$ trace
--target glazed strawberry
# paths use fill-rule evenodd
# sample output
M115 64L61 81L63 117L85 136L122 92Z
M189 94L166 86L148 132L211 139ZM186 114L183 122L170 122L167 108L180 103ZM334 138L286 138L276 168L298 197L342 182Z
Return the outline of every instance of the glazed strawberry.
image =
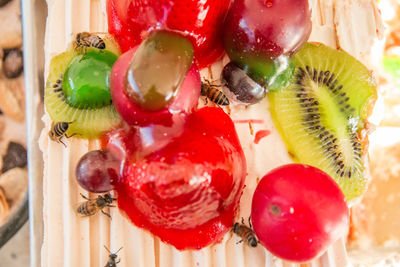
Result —
M239 201L244 183L246 172L246 162L232 120L220 108L208 107L199 110L187 116L184 125L182 134L173 138L167 145L156 151L146 155L141 155L141 144L136 151L127 153L123 169L122 176L115 186L118 196L118 205L129 217L134 224L151 232L178 249L199 249L220 240L224 234L230 230ZM120 149L123 142L136 139L136 134L131 131L127 136L119 132L109 138L110 142L107 148L113 151ZM142 139L143 144L147 140Z
M132 125L146 126L152 124L159 124L171 126L173 121L173 114L190 113L197 103L200 93L201 84L200 77L196 64L193 64L193 48L190 42L179 34L170 32L160 31L155 31L150 34L141 44L138 48L131 49L120 57L114 65L111 74L110 90L114 106L123 119L127 122Z
M195 49L195 57L197 60L199 68L204 67L212 63L221 57L223 53L223 49L221 41L222 29L222 24L229 6L230 0L188 0L184 1L174 0L107 0L107 7L109 32L115 36L124 52L137 45L154 29L167 29L184 33L191 41Z

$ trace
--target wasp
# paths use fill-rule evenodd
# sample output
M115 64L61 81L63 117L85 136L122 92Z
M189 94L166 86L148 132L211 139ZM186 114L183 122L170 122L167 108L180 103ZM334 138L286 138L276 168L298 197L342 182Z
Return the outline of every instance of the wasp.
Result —
M80 206L76 209L78 213L86 216L91 216L97 213L98 210L101 210L102 213L110 218L111 218L111 215L103 210L106 207L116 207L113 205L111 205L116 198L112 198L112 196L108 193L104 195L105 196L100 195L95 199L91 199L81 194L82 198L88 200L79 205Z
M225 106L230 105L229 100L225 94L220 90L217 88L222 86L221 85L217 85L213 83L206 79L201 85L201 94L202 96L206 96L208 98L213 102L218 105Z
M233 227L233 232L242 238L238 243L242 243L244 239L246 244L252 247L256 247L259 241L258 241L252 228L251 222L249 216L249 226L251 227L246 226L244 222L244 220L242 217L242 222L241 224L236 222Z
M104 247L109 253L109 258L105 266L103 267L116 267L116 266L120 261L120 259L119 258L117 262L117 259L118 255L117 254L122 248L122 247L116 252L114 253L110 252L110 251L105 245Z
M61 143L66 147L65 143L61 140L64 136L67 138L77 135L76 133L72 134L68 136L66 133L68 129L70 124L74 122L55 122L57 123L52 122L51 127L51 128L48 135L49 135L50 139L56 142L60 142Z
M83 49L84 53L81 59L82 60L86 54L87 53L87 49L91 47L99 49L100 51L105 49L106 45L103 39L97 35L87 32L81 32L76 35L75 42L75 49Z

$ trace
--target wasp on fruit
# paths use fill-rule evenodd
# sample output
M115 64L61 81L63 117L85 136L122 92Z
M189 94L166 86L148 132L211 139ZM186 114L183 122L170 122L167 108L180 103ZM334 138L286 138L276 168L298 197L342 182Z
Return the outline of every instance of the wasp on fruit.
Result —
M76 133L72 134L69 137L66 133L68 129L70 124L74 122L55 122L57 123L52 122L51 127L51 128L48 134L51 140L56 142L61 143L66 147L65 143L61 140L64 136L67 138L69 138L75 135L77 135Z
M244 220L242 217L242 222L241 224L237 222L234 224L233 228L233 232L242 238L238 243L240 243L244 240L246 244L252 247L256 247L259 241L258 241L252 228L251 222L249 216L249 226L251 227L246 226L244 222Z
M77 212L85 216L90 216L94 215L98 212L97 211L101 210L102 213L110 218L112 218L110 214L105 212L103 209L107 207L114 207L116 206L112 205L113 201L117 200L118 199L112 197L111 194L108 193L104 195L105 196L100 195L95 199L91 199L81 194L82 198L88 200L79 205Z
M214 103L221 106L225 106L230 105L229 100L225 94L220 90L217 88L222 86L220 85L216 85L215 83L208 81L210 80L205 79L205 80L201 85L201 96L205 96L209 99Z
M110 252L110 251L105 245L104 247L109 253L109 258L105 266L103 267L116 267L117 264L120 263L121 260L119 258L117 262L117 258L118 256L117 254L122 248L122 247L116 252L114 253Z
M106 45L103 39L97 35L92 33L86 32L81 32L76 35L75 42L75 49L83 49L84 53L81 59L82 60L86 54L87 53L87 49L91 47L99 49L100 51L105 49Z

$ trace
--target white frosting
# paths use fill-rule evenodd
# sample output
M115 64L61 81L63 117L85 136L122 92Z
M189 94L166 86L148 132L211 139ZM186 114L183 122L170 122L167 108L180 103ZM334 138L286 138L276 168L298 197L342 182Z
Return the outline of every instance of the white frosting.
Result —
M40 144L44 158L44 242L42 250L42 267L63 266L104 266L108 258L108 252L103 248L104 244L113 251L123 248L118 254L121 259L118 267L133 266L145 267L156 266L164 267L171 266L177 267L204 266L232 267L253 266L296 266L274 257L261 246L250 248L242 243L236 244L240 239L228 232L222 242L198 251L178 251L150 234L135 227L115 209L111 209L112 220L100 214L89 218L81 218L75 211L78 203L82 200L79 193L87 194L76 183L74 172L77 161L86 152L100 147L98 142L72 138L66 141L67 147L50 141L46 135L51 124L47 114L43 119L46 125L40 140ZM333 47L338 45L369 65L369 53L375 39L380 36L382 30L379 16L373 0L357 1L312 0L313 14L313 29L310 40L324 43ZM267 130L271 132L256 145L248 123L236 122L235 126L247 159L248 174L240 208L240 217L248 218L250 211L251 199L258 178L262 177L270 170L278 166L292 162L281 139L275 128L268 110L268 100L264 99L261 103L247 107L239 106L231 107L231 116L234 121L251 119L261 121L252 125L254 134L260 130ZM48 0L48 16L46 34L45 57L46 67L45 72L47 77L49 62L52 56L65 50L75 34L82 31L103 32L107 31L105 8L105 0ZM347 266L346 252L342 241L338 241L320 259L313 261L312 266ZM222 67L222 62L218 62L212 66L213 76L218 78ZM208 77L208 69L201 72L203 77Z

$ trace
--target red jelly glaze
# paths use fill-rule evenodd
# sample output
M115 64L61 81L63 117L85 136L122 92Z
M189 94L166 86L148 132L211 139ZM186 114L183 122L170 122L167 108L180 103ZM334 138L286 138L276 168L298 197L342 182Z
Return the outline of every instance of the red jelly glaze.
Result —
M128 135L126 130L120 130L116 132L116 136L109 137L109 144L107 148L111 150L120 150L124 146L132 149L126 155L121 177L115 186L118 197L119 208L123 210L135 225L148 230L159 237L163 241L172 245L179 249L200 249L212 243L219 241L231 228L242 191L246 174L246 161L231 119L220 108L212 107L205 107L187 116L182 135L172 138L170 142L158 150L149 154L140 156L141 145L133 145L136 134L133 130ZM136 151L132 152L133 146Z
M195 55L199 68L206 67L220 58L223 54L223 48L221 40L223 21L226 15L229 6L230 0L208 0L204 1L192 0L187 0L183 1L177 0L107 0L107 7L109 32L116 37L122 51L126 51L136 46L154 29L166 29L180 32L186 35L191 41L195 49Z
M260 142L262 138L267 137L270 133L270 131L268 130L260 130L256 132L254 140L254 143L257 144Z
M125 84L124 83L125 75L136 49L134 48L120 56L113 66L110 79L110 91L114 106L123 119L130 125L135 125L144 126L152 124L161 124L167 126L171 126L173 122L173 114L180 113L189 113L196 106L200 93L201 84L200 75L198 70L196 64L192 64L182 84L178 95L172 103L167 107L158 111L147 111L135 104L126 93L124 89Z

